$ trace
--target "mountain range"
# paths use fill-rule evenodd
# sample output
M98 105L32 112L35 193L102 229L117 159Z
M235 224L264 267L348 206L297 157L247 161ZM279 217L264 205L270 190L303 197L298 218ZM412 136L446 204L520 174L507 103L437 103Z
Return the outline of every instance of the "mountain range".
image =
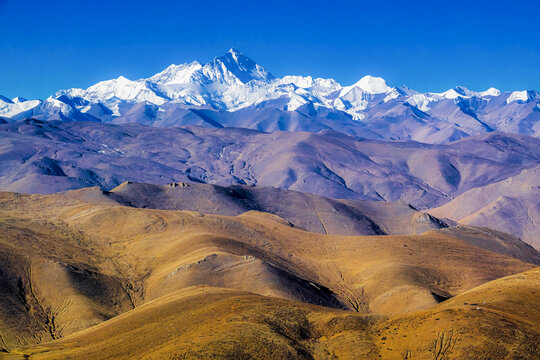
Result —
M388 141L363 139L328 130L317 133L301 132L280 132L270 133L238 128L210 128L194 126L164 128L133 124L113 124L86 122L44 121L29 119L0 125L0 190L42 194L93 186L109 191L126 181L151 183L164 185L177 182L203 183L227 186L241 185L287 189L341 199L394 202L401 201L421 211L442 206L433 214L467 224L487 226L519 236L533 246L540 247L540 213L537 209L540 198L540 189L536 175L540 160L540 139L522 135L492 133L468 137L448 144L425 144L412 141ZM498 214L488 222L478 220L494 212ZM505 211L511 203L513 211ZM485 208L482 217L478 211Z
M198 125L215 128L228 127L242 127L266 132L283 131L299 131L318 132L324 130L335 130L349 135L373 139L412 140L427 143L446 143L470 136L496 131L534 136L540 136L540 94L535 90L503 92L493 88L480 92L472 91L460 86L441 93L420 93L405 86L391 87L381 77L365 76L353 85L343 86L334 80L290 75L278 79L250 58L234 49L230 49L227 53L204 64L197 62L170 66L161 72L145 79L130 80L122 76L115 79L100 82L86 89L74 88L60 91L45 100L29 100L19 97L12 99L0 96L0 115L9 121L31 118L43 120L86 121L120 123L139 123L158 127L173 126Z
M0 97L0 359L280 359L517 360L540 359L540 113L540 94L535 91L501 92L493 88L477 93L460 86L441 93L419 93L404 86L392 87L379 77L367 76L347 87L333 80L298 76L277 77L243 54L233 49L207 63L176 64L149 78L134 81L121 77L83 89L61 90L44 101Z

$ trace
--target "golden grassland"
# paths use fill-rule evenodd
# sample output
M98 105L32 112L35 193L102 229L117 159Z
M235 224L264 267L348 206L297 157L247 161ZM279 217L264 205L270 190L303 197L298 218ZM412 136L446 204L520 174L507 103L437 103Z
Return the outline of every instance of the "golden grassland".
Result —
M533 263L538 259L512 257L498 249L513 246L495 233L471 227L413 235L387 236L344 236L313 234L297 228L275 215L253 211L237 216L210 215L189 211L141 209L122 206L106 201L87 201L70 193L45 196L0 193L0 347L5 358L58 359L218 359L355 359L539 359L540 271Z

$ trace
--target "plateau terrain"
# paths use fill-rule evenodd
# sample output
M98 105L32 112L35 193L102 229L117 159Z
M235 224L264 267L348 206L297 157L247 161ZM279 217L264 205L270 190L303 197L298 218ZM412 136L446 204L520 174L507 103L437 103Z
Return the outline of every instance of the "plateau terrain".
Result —
M296 218L291 205L270 209L274 214L248 208L244 213L227 204L256 204L264 209L266 196L275 196L276 189L247 188L242 199L240 187L222 188L209 185L176 183L166 186L125 183L111 191L89 188L47 195L29 195L5 192L0 194L1 237L0 242L2 297L0 329L3 358L66 359L126 358L294 358L317 359L336 358L461 359L464 354L481 354L486 358L533 358L538 355L539 279L540 258L537 251L514 236L493 230L466 225L448 227L433 217L422 217L433 225L420 235L413 229L419 213L398 203L331 203L329 199L293 192L283 198L302 197L313 204L328 202L340 212L376 209L383 204L398 215L368 219L380 229L392 229L391 223L408 225L398 234L341 235L309 232L301 228L313 226L314 214ZM369 228L357 228L356 233L369 232ZM230 209L237 214L222 215ZM345 216L335 221L351 221Z
M391 87L382 77L368 75L347 86L333 79L293 75L276 76L242 52L234 49L209 61L171 65L156 74L135 81L121 76L84 88L59 89L45 100L0 96L0 359L175 359L261 359L540 360L540 93L534 90L471 90L459 85L442 92L418 92L404 85Z

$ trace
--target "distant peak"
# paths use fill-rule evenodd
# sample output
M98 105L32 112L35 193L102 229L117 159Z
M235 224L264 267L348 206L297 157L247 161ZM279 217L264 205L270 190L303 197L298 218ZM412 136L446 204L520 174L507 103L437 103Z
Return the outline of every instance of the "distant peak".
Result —
M464 96L468 96L471 91L463 86L456 86L454 89L457 93Z
M187 71L193 71L198 69L202 67L201 62L200 64L198 61L194 61L190 63L180 64L172 64L170 65L161 72L155 75L151 78L149 79L153 79L155 77L160 76L166 74L177 73Z
M165 70L169 69L173 70L185 68L193 66L200 66L201 64L197 61L195 60L190 63L180 64L172 64L168 66Z
M244 54L233 48L231 48L225 55L215 58L209 63L204 66L208 69L213 68L212 72L221 72L220 68L223 66L239 80L243 83L246 83L252 80L258 80L269 81L274 77L261 66Z
M356 84L352 85L360 88L369 93L374 94L386 93L391 89L383 78L379 77L376 77L369 75L362 77Z
M497 89L493 87L490 87L490 88L483 92L482 91L482 95L489 96L499 96L501 94L500 90Z
M22 97L19 96L12 99L13 104L14 103L20 103L25 102L28 100Z
M231 47L225 56L229 56L233 58L235 62L239 63L239 62L244 61L246 61L241 59L244 58L250 60L249 58L237 50Z
M453 88L441 93L435 93L438 95L444 97L442 98L451 99L456 99L459 97L467 96L465 92L465 91L469 91L465 88L460 86L456 86L458 87Z
M445 98L450 99L455 99L459 97L470 97L475 96L479 97L488 96L500 96L500 91L492 87L487 90L482 92L478 92L472 91L462 86L456 86L455 88L451 89L439 94Z
M189 83L193 81L193 77L194 73L202 68L202 65L197 61L192 61L194 62L179 65L173 64L169 66L161 72L156 74L149 78L149 80L157 83L170 84L176 84Z
M525 91L515 91L511 92L506 101L508 103L515 101L527 102L536 97L535 93L537 92L524 90Z

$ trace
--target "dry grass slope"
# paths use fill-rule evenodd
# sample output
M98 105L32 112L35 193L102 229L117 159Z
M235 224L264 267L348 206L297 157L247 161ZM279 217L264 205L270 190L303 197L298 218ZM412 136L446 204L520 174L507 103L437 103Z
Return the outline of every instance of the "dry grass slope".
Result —
M144 209L122 206L107 199L90 201L72 193L43 196L0 193L0 302L0 346L7 356L33 359L82 358L281 358L330 359L334 358L443 359L474 351L514 358L520 353L533 354L539 306L537 256L529 247L516 246L516 239L488 230L468 227L431 231L421 235L366 236L329 236L303 231L275 215L253 211L237 216L210 215L192 211ZM533 309L519 316L522 302ZM481 310L470 304L482 302ZM474 296L485 296L481 302Z
M540 272L538 268L534 270L490 282L428 310L397 316L364 315L230 290L198 286L184 289L159 298L106 322L62 339L13 353L13 358L24 355L37 359L191 359L409 359L537 359L540 354L537 325L540 320L539 308Z

